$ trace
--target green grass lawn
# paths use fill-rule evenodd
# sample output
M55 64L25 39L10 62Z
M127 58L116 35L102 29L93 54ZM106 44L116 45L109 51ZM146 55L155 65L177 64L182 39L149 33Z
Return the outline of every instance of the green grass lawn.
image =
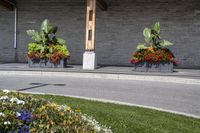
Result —
M65 97L61 96L39 95L34 95L34 97L38 98L42 98L53 101L59 104L66 104L74 109L80 108L82 112L94 117L94 118L102 124L109 126L111 126L112 131L115 133L200 133L200 119L196 119L174 114L147 109L137 107L133 107L121 105L107 103L103 103L99 102L80 99Z

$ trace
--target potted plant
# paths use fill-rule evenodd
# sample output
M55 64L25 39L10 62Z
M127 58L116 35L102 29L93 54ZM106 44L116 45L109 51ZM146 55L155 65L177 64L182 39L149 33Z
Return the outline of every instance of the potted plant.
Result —
M53 26L49 21L48 19L45 19L42 23L40 32L38 32L34 30L27 30L27 34L35 41L28 44L28 55L27 53L28 59L29 67L48 67L52 68L57 67L62 67L60 68L66 67L67 63L67 59L69 59L70 55L70 53L67 47L66 41L64 39L58 38L56 36L57 28L58 30L57 26Z
M135 71L148 72L173 72L173 66L178 64L173 54L167 47L173 45L173 43L163 39L161 39L160 32L160 23L158 22L152 27L154 28L145 28L143 32L145 42L140 44L137 46L137 50L133 55L131 59L131 64L132 62L135 66Z

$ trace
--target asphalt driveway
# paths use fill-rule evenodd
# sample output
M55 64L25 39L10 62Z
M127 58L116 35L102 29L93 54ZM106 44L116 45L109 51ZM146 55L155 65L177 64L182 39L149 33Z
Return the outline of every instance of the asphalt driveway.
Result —
M108 79L82 78L76 78L53 76L36 76L38 75L32 76L8 76L2 75L0 78L0 88L3 89L17 90L19 91L34 92L49 93L65 95L71 95L76 96L93 98L110 100L123 102L141 105L159 108L186 113L198 116L200 116L200 85L170 83L147 81L120 80Z

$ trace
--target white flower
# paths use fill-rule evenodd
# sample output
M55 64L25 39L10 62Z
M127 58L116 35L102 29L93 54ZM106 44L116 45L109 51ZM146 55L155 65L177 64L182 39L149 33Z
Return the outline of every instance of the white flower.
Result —
M21 100L17 99L19 98L14 98L14 97L10 99L10 102L14 103L15 102L18 104L23 104L24 106L25 102Z
M82 114L82 119L88 122L89 122L89 124L93 126L95 131L99 132L103 131L101 132L109 133L113 133L112 130L104 125L99 124L97 121L90 116L87 116L85 113L83 116Z
M0 96L0 100L6 100L10 98L7 96L2 96L1 98Z
M58 107L60 111L63 110L67 109L69 107L66 105L61 105Z
M5 114L1 112L0 111L0 116L5 117Z
M7 94L11 91L8 90L4 90L2 91Z
M11 97L10 102L14 103L15 102L19 100L16 98L12 98Z
M17 104L21 104L24 105L25 103L25 102L21 100L17 100L17 102L16 100Z
M5 120L4 125L10 125L11 124L10 121L6 121Z
M20 117L21 115L21 113L17 112L16 113L16 117Z

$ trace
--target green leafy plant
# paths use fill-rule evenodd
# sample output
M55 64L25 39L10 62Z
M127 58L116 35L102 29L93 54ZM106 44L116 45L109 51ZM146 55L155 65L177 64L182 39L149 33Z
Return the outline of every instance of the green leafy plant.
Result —
M172 45L174 44L166 40L161 39L160 32L161 28L160 27L160 23L158 22L152 27L154 28L145 28L143 32L145 42L138 45L137 48L138 50L143 49L147 49L148 47L161 48L167 47Z
M176 65L177 65L177 61L172 53L167 47L172 45L174 44L170 42L161 38L160 33L161 32L160 23L158 22L151 28L145 28L143 31L144 39L144 43L142 43L138 44L137 49L137 50L133 55L131 59L131 63L135 64L136 63L143 61L159 62L160 61L168 61L172 62Z
M50 58L54 53L54 57L56 52L59 53L59 60L55 60L57 61L53 63L59 62L62 58L68 58L70 57L70 53L67 47L67 45L65 40L61 38L57 38L56 35L55 35L58 29L58 27L57 26L53 26L48 19L46 19L42 22L41 26L41 30L42 31L38 32L34 30L27 30L27 35L29 35L34 41L35 42L29 43L28 48L28 58L32 60L40 58L42 59L46 59L47 60L52 58ZM60 49L56 49L52 47L54 46L59 48Z

